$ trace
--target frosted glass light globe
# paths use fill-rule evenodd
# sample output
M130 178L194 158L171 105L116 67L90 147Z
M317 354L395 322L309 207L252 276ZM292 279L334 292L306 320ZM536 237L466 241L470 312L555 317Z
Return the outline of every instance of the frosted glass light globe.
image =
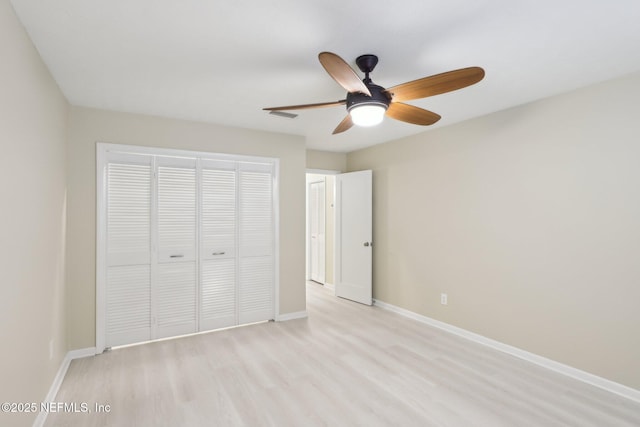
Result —
M382 122L386 111L385 106L374 104L365 104L353 107L349 112L351 116L352 120L355 125L367 127L376 125Z

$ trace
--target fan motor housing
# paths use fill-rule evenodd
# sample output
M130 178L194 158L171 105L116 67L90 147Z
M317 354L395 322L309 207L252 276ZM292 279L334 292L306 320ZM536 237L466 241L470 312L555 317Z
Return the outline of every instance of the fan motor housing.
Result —
M360 93L348 93L346 99L347 112L349 111L354 107L361 104L376 105L380 105L387 109L391 101L390 97L387 95L383 87L370 83L365 82L366 85L371 92L371 96Z

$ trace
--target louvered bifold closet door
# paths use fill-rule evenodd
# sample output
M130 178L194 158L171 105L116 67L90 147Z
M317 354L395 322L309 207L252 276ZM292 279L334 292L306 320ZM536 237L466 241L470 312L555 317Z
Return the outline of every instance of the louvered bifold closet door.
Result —
M236 254L237 228L236 224L237 210L237 195L236 162L202 159L201 164L201 198L200 283L200 330L202 331L232 326L237 324Z
M274 319L274 221L273 198L273 166L269 164L248 163L240 162L238 175L239 215L239 288L238 316L240 324Z
M151 278L151 203L152 181L152 157L142 155L110 154L106 167L106 272L105 319L105 345L109 347L143 341L148 341L151 337L151 311L150 300Z
M155 309L153 338L159 338L197 332L197 260L196 256L197 240L196 159L157 157L157 252L158 260L156 273L157 280L152 292L152 305Z

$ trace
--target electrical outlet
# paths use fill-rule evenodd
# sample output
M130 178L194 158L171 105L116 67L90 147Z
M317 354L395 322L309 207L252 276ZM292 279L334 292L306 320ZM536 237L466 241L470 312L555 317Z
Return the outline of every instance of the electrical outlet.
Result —
M441 296L440 301L442 305L447 305L448 303L448 297L446 293L441 293Z

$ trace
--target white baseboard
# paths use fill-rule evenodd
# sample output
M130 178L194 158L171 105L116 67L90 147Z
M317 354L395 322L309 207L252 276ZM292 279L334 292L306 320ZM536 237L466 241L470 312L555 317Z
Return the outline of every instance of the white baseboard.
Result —
M374 299L374 305L387 310L440 329L461 337L500 351L530 362L556 372L616 394L636 402L640 402L640 391L632 388L584 371L512 346L483 336L472 332L390 304L385 302Z
M90 347L88 348L87 348L72 350L67 353L67 357L69 357L69 361L82 358L96 355L96 348L94 347Z
M285 321L303 318L309 317L308 316L306 309L305 311L294 312L290 313L281 314L277 316L276 321Z
M49 390L43 402L54 402L57 394L72 360L96 355L96 347L91 347L89 348L79 349L70 351L66 354L61 364ZM34 427L39 427L43 426L49 413L45 411L40 411L33 424Z

